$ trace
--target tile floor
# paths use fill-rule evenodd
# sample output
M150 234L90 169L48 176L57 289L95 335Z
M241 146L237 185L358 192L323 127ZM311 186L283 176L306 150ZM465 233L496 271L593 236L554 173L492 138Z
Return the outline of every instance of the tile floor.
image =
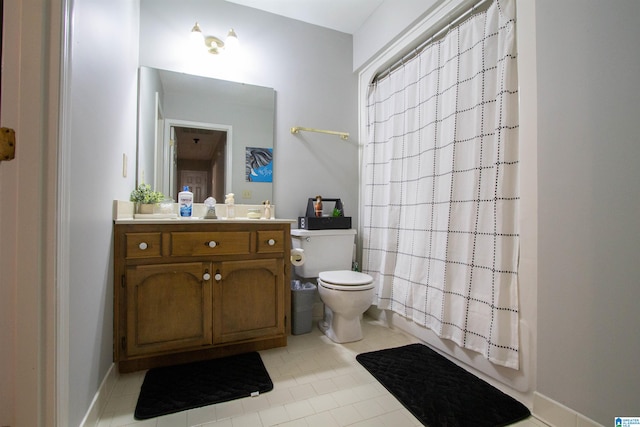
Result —
M147 427L265 427L269 426L308 427L354 426L385 427L421 426L420 422L414 417L371 376L355 359L356 355L363 352L404 345L418 341L406 334L389 329L366 317L363 321L364 340L347 344L335 344L314 327L311 333L289 337L288 346L259 352L274 383L274 390L256 397L250 397L191 410L143 421L134 420L133 415L140 387L144 378L144 372L120 375L99 422L97 427L117 427L124 426ZM543 427L547 425L533 417L513 425L517 427Z

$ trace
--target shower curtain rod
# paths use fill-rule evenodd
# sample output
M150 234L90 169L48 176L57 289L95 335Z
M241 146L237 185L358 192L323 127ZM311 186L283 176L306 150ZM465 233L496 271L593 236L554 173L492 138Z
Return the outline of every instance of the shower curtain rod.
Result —
M438 29L423 42L421 43L410 52L394 62L383 71L382 71L375 76L372 81L374 82L385 77L403 65L407 61L413 58L419 54L434 41L445 35L451 28L469 15L477 11L483 11L487 9L493 1L491 0L478 0L465 9L463 7L453 11L440 21L443 22L450 22Z
M298 134L300 130L301 131L314 132L340 136L342 140L347 140L349 137L349 133L345 132L341 132L328 130L323 130L311 128L299 127L291 127L290 130L292 134Z

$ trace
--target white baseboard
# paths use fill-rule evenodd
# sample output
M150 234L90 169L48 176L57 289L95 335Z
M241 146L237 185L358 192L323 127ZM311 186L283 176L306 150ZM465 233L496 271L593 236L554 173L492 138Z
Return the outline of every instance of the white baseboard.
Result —
M104 378L87 412L80 425L80 427L93 427L97 426L100 417L116 384L118 377L118 371L115 364L112 364Z
M533 415L537 418L550 426L565 427L603 427L602 425L592 420L552 399L537 392L534 392Z

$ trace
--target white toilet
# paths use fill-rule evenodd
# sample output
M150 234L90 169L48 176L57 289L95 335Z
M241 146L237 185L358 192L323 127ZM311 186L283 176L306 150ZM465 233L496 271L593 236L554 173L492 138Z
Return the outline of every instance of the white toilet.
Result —
M305 260L303 264L295 267L296 276L306 279L317 279L318 289L320 298L324 304L324 319L319 322L319 327L333 342L342 343L362 340L361 315L371 306L375 292L372 277L363 273L351 271L356 230L350 229L314 230L292 229L292 248L298 248L304 251Z

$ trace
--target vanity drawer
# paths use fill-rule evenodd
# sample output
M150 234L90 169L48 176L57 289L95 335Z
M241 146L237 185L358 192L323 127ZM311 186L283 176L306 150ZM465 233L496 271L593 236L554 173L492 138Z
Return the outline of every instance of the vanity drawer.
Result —
M246 254L250 253L250 232L175 232L171 234L171 256L178 256L225 255L232 254Z
M125 233L126 249L126 258L148 258L161 256L161 232L153 232L151 233Z
M258 230L257 233L257 253L278 253L284 251L284 232L281 230Z

